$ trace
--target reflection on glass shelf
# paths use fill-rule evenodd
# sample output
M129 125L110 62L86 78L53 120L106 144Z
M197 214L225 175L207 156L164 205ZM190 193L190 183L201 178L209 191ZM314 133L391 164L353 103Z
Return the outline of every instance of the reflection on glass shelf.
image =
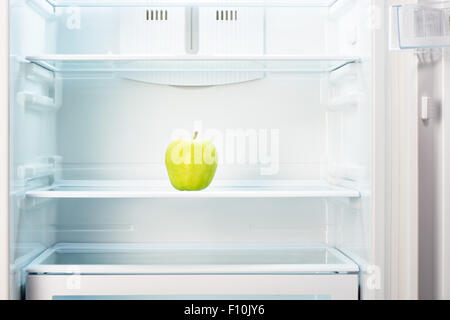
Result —
M84 73L89 72L201 72L315 72L331 72L351 63L359 62L360 58L353 56L336 56L320 55L314 56L292 55L218 56L200 56L196 55L182 56L149 56L101 55L44 55L26 57L27 60L47 69L56 72Z
M215 181L210 187L205 190L196 192L183 192L175 190L167 181L89 181L85 180L73 181L66 180L57 182L50 187L29 191L25 194L31 198L123 198L127 199L142 198L356 198L360 197L360 193L355 190L329 184L323 181L226 181Z
M26 271L30 273L54 273L63 274L72 272L76 270L81 274L87 273L92 274L148 274L157 273L161 274L184 273L315 273L320 272L327 273L338 272L353 273L359 270L356 264L337 250L332 248L320 245L276 244L240 244L226 245L210 244L206 245L182 244L79 244L58 244L44 252L27 267Z
M68 7L72 6L93 7L112 7L116 6L131 7L146 7L157 6L161 7L176 6L180 7L185 6L211 6L215 7L234 6L240 6L249 7L256 6L279 7L331 7L339 0L183 0L103 0L45 0L50 4L55 7Z

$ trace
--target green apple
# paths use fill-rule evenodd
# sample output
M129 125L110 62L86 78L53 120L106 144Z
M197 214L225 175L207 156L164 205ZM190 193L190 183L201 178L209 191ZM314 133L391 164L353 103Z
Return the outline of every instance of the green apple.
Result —
M198 132L195 132L193 139L180 139L171 143L167 149L165 161L170 181L174 188L181 191L199 191L208 187L213 179L217 168L218 158L216 149L212 142L207 140L198 140Z

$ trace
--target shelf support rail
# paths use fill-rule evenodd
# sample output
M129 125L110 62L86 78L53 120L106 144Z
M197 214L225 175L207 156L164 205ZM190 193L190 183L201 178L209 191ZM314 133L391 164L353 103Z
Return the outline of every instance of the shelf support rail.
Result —
M56 112L62 107L62 85L60 80L56 79L54 72L52 72L44 68L32 63L25 63L25 79L31 81L37 81L46 85L53 91L53 97L29 91L21 91L17 93L17 102L19 106L33 109L39 111Z

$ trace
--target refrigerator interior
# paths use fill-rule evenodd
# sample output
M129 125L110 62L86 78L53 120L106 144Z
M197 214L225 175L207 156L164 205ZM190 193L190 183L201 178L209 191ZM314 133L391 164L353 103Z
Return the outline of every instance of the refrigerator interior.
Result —
M11 296L22 298L25 278L24 267L47 249L66 243L77 246L108 244L109 248L120 247L123 254L112 259L112 265L124 264L135 245L185 247L207 246L210 253L205 259L214 265L216 252L223 246L237 250L249 245L260 250L287 245L307 247L324 246L351 258L362 269L371 264L373 244L372 177L373 153L372 102L373 42L370 22L371 0L225 1L167 1L163 7L158 1L79 0L10 0L10 68L11 206L10 210L11 246ZM174 132L191 135L196 129L204 136L211 136L219 151L220 163L213 183L207 190L196 193L177 192L170 186L164 162L165 152ZM165 265L175 265L177 260L162 256ZM364 283L359 290L363 299L368 289ZM274 260L289 266L282 256ZM194 258L187 264L202 264Z

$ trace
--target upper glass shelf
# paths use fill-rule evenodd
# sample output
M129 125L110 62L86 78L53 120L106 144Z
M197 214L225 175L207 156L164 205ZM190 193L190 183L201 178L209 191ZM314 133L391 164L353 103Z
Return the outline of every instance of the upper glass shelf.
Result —
M438 1L424 3L393 6L391 10L391 49L409 49L432 48L439 48L450 47L450 1Z
M69 7L73 6L86 7L174 7L195 6L226 7L224 6L243 7L317 7L330 7L340 0L183 0L103 0L45 0L54 7Z
M114 55L44 55L42 56L27 56L27 60L54 72L85 73L100 72L306 72L310 73L323 72L331 72L351 63L359 62L361 58L353 56L336 56L320 55L314 56L292 55L265 55L243 56L200 56L196 55L176 56L136 56Z

